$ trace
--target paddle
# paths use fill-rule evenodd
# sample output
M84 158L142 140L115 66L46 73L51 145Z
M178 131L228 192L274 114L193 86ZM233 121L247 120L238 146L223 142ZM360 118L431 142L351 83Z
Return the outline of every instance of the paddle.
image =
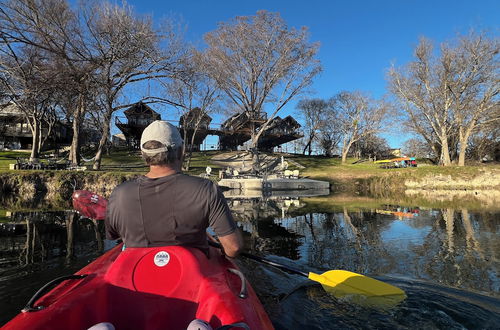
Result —
M386 283L363 275L348 271L342 270L330 270L322 274L318 274L311 272L307 273L262 257L243 252L241 255L246 258L272 266L282 270L302 276L319 283L323 286L325 290L338 298L344 298L363 305L382 307L389 307L398 303L406 298L404 291L396 287ZM85 217L101 220L105 218L105 209L107 205L107 200L99 195L86 191L79 190L73 193L73 205L75 209ZM209 240L209 245L223 249L220 244Z
M363 275L348 271L342 270L330 270L322 274L318 274L311 272L307 273L289 266L272 261L266 258L243 252L240 255L249 259L273 266L279 269L305 277L311 280L322 284L325 289L336 296L361 295L367 297L384 297L390 300L395 300L400 301L406 298L404 291L396 287L386 283ZM209 245L222 249L221 244L208 240Z

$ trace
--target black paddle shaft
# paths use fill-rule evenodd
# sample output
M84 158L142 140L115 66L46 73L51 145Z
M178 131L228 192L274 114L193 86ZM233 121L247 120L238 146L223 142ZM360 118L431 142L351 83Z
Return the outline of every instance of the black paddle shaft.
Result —
M305 272L301 271L285 265L272 261L263 257L258 256L243 252L239 254L251 260L252 260L266 264L285 271L303 276L307 278L309 277L309 274ZM217 248L222 249L222 247L219 243L209 240L208 243L212 246Z

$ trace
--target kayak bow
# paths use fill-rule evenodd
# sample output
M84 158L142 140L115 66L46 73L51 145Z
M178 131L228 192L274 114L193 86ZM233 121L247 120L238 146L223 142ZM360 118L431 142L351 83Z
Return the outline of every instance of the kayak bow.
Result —
M189 323L195 319L207 320L214 329L228 324L245 323L252 329L274 329L270 321L255 293L238 268L215 248L210 248L210 259L199 249L176 246L170 246L150 248L128 248L123 251L120 244L39 298L34 301L18 315L2 328L6 329L85 329L102 322L110 322L117 329L186 329Z

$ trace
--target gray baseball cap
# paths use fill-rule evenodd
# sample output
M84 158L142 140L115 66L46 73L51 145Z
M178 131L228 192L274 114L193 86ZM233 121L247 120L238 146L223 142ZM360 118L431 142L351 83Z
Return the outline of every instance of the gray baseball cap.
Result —
M154 154L167 151L168 147L176 148L181 146L183 143L181 136L177 128L171 124L165 121L157 120L148 125L145 129L142 134L140 143L141 145L141 151L148 154ZM143 147L146 142L155 140L161 143L165 146L161 148L151 149L146 149Z

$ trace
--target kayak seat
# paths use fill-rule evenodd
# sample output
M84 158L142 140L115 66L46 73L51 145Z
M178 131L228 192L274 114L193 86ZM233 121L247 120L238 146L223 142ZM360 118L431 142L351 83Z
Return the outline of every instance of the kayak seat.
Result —
M235 306L242 305L247 305L244 299L239 298L242 280L228 270L235 267L215 250L211 251L213 256L209 259L201 250L193 248L177 246L166 246L151 248L127 248L118 257L105 274L104 281L114 286L110 289L120 292L124 289L137 292L133 296L135 300L127 302L141 311L142 319L138 321L143 324L165 323L175 328L174 324L185 328L193 319L197 318L206 320L215 328L228 324L242 322L245 315ZM126 300L133 295L122 296ZM115 297L122 294L115 294L109 295ZM116 304L122 304L121 300Z

